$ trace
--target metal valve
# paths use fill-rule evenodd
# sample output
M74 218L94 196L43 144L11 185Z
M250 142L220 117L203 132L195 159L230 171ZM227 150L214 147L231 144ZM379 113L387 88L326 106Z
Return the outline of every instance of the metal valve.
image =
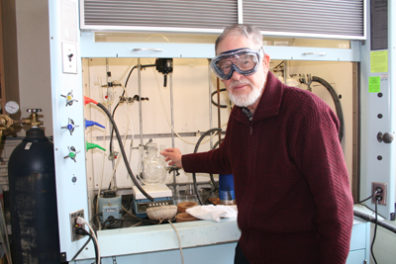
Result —
M66 106L70 106L74 103L72 102L78 102L78 100L74 99L73 98L73 94L71 90L68 94L67 92L67 95L60 95L65 98L66 98Z
M14 122L8 115L2 114L0 116L0 140L1 138L4 130L5 130L11 127L14 123Z
M76 155L80 152L76 150L74 146L70 146L69 148L68 146L69 151L68 155L64 157L64 159L69 158L71 158L75 163L76 161Z
M377 137L378 142L383 142L388 144L392 142L393 140L393 135L392 135L388 133L387 132L383 134L382 132L378 132Z
M70 118L68 118L68 124L65 126L60 127L63 129L68 129L70 133L71 136L72 134L73 133L75 128L79 126L77 125L75 125L74 121Z
M32 114L27 118L23 119L22 118L22 123L25 124L29 124L33 127L37 127L41 125L42 123L42 122L38 120L39 116L38 113L43 111L41 110L43 109L35 108L30 108L26 110L28 112Z

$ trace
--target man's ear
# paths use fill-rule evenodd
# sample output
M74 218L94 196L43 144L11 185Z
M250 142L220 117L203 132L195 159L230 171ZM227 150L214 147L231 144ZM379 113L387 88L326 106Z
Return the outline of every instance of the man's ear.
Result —
M263 60L263 64L265 68L269 68L270 66L270 56L268 54L264 53Z

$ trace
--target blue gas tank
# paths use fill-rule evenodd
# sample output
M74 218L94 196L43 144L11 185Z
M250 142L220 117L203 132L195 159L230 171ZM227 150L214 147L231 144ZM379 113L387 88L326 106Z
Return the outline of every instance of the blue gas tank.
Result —
M20 264L47 264L60 263L59 252L59 239L57 213L55 178L54 153L53 145L45 135L41 128L36 127L27 131L26 136L23 140L14 150L10 156L8 166L9 188L12 233L11 240L11 250L13 263Z

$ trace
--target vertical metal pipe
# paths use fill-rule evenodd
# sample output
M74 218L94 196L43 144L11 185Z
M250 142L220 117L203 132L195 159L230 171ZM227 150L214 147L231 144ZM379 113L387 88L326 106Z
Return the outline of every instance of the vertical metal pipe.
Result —
M115 92L110 90L109 84L112 80L111 81L111 77L109 74L110 71L109 66L109 62L108 58L105 59L106 71L106 94L110 100L114 99L109 96L114 97L114 93L110 94L111 92ZM113 186L116 190L116 173L115 170L112 176ZM115 167L115 159L113 159L111 160L112 166L113 171ZM110 103L107 108L111 113L112 111L112 107ZM111 124L109 128L109 132L110 134L113 129L113 127ZM99 190L101 190L103 187L104 186L99 186ZM99 196L102 194L98 193ZM113 150L114 152L114 149Z
M393 26L396 25L396 5L395 1L388 0L388 63L388 87L390 92L391 108L390 106L391 120L391 124L390 131L395 131L396 123L396 91L395 93L396 84L396 34ZM395 204L395 195L396 191L395 186L395 177L396 167L392 161L391 164L390 175L389 182L389 192L391 195L389 205ZM395 144L391 144L391 160L394 160L396 153L396 149L394 145ZM393 213L395 209L390 207Z
M286 82L289 76L289 62L290 61L286 60L284 62L284 69L283 76L285 85L286 83Z
M173 84L173 75L172 73L168 75L169 79L170 95L170 106L171 124L171 145L173 149L175 146L175 140L174 135L175 137L174 128L174 111ZM176 186L177 186L176 181L176 173L174 170L173 175L173 188L175 197L177 195L177 191Z
M142 101L140 100L138 100L139 118L139 138L140 146L143 147L143 120L142 105ZM139 57L137 60L138 69L137 67L138 73L138 95L140 99L141 97L142 92L141 83L141 62ZM144 173L144 166L143 161L144 157L143 156L144 151L143 151L140 153L141 155L140 159L142 171L140 172Z
M139 111L139 131L140 141L140 145L143 145L143 123L142 106L142 101L140 100L138 101ZM141 91L142 93L141 84L141 66L140 59L139 57L137 61L138 65L138 95L140 99L141 97Z
M218 128L222 129L221 128L221 114L220 109L221 111L220 102L220 81L218 77L217 79L217 100L218 108L217 106L218 118ZM221 133L218 134L219 140L219 145L221 141Z
M211 70L209 64L208 66L208 74L209 92L209 129L212 129L213 116L212 105L212 93L213 87L211 77ZM214 148L213 147L212 135L211 137L210 135L210 149ZM208 60L208 61L210 65L210 60Z
M171 124L172 129L171 132L171 143L173 149L175 147L175 143L174 136L175 135L174 130L174 110L173 85L173 78L171 73L169 77L170 95L170 106Z

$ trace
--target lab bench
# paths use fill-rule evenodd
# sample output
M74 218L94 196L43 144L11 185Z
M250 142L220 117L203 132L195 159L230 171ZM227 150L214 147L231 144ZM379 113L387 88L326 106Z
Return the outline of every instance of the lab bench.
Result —
M128 264L171 263L181 263L181 256L176 232L169 223L151 226L133 227L118 229L98 231L98 238L102 260L102 264ZM210 263L227 264L233 263L235 246L240 234L236 221L224 219L217 223L213 221L197 221L177 223L173 224L176 229L181 241L181 245L185 263L192 264ZM369 263L370 223L355 218L353 226L350 253L346 264ZM91 264L94 257L94 251L91 241L75 261L71 262L77 264ZM85 239L80 239L84 242Z

